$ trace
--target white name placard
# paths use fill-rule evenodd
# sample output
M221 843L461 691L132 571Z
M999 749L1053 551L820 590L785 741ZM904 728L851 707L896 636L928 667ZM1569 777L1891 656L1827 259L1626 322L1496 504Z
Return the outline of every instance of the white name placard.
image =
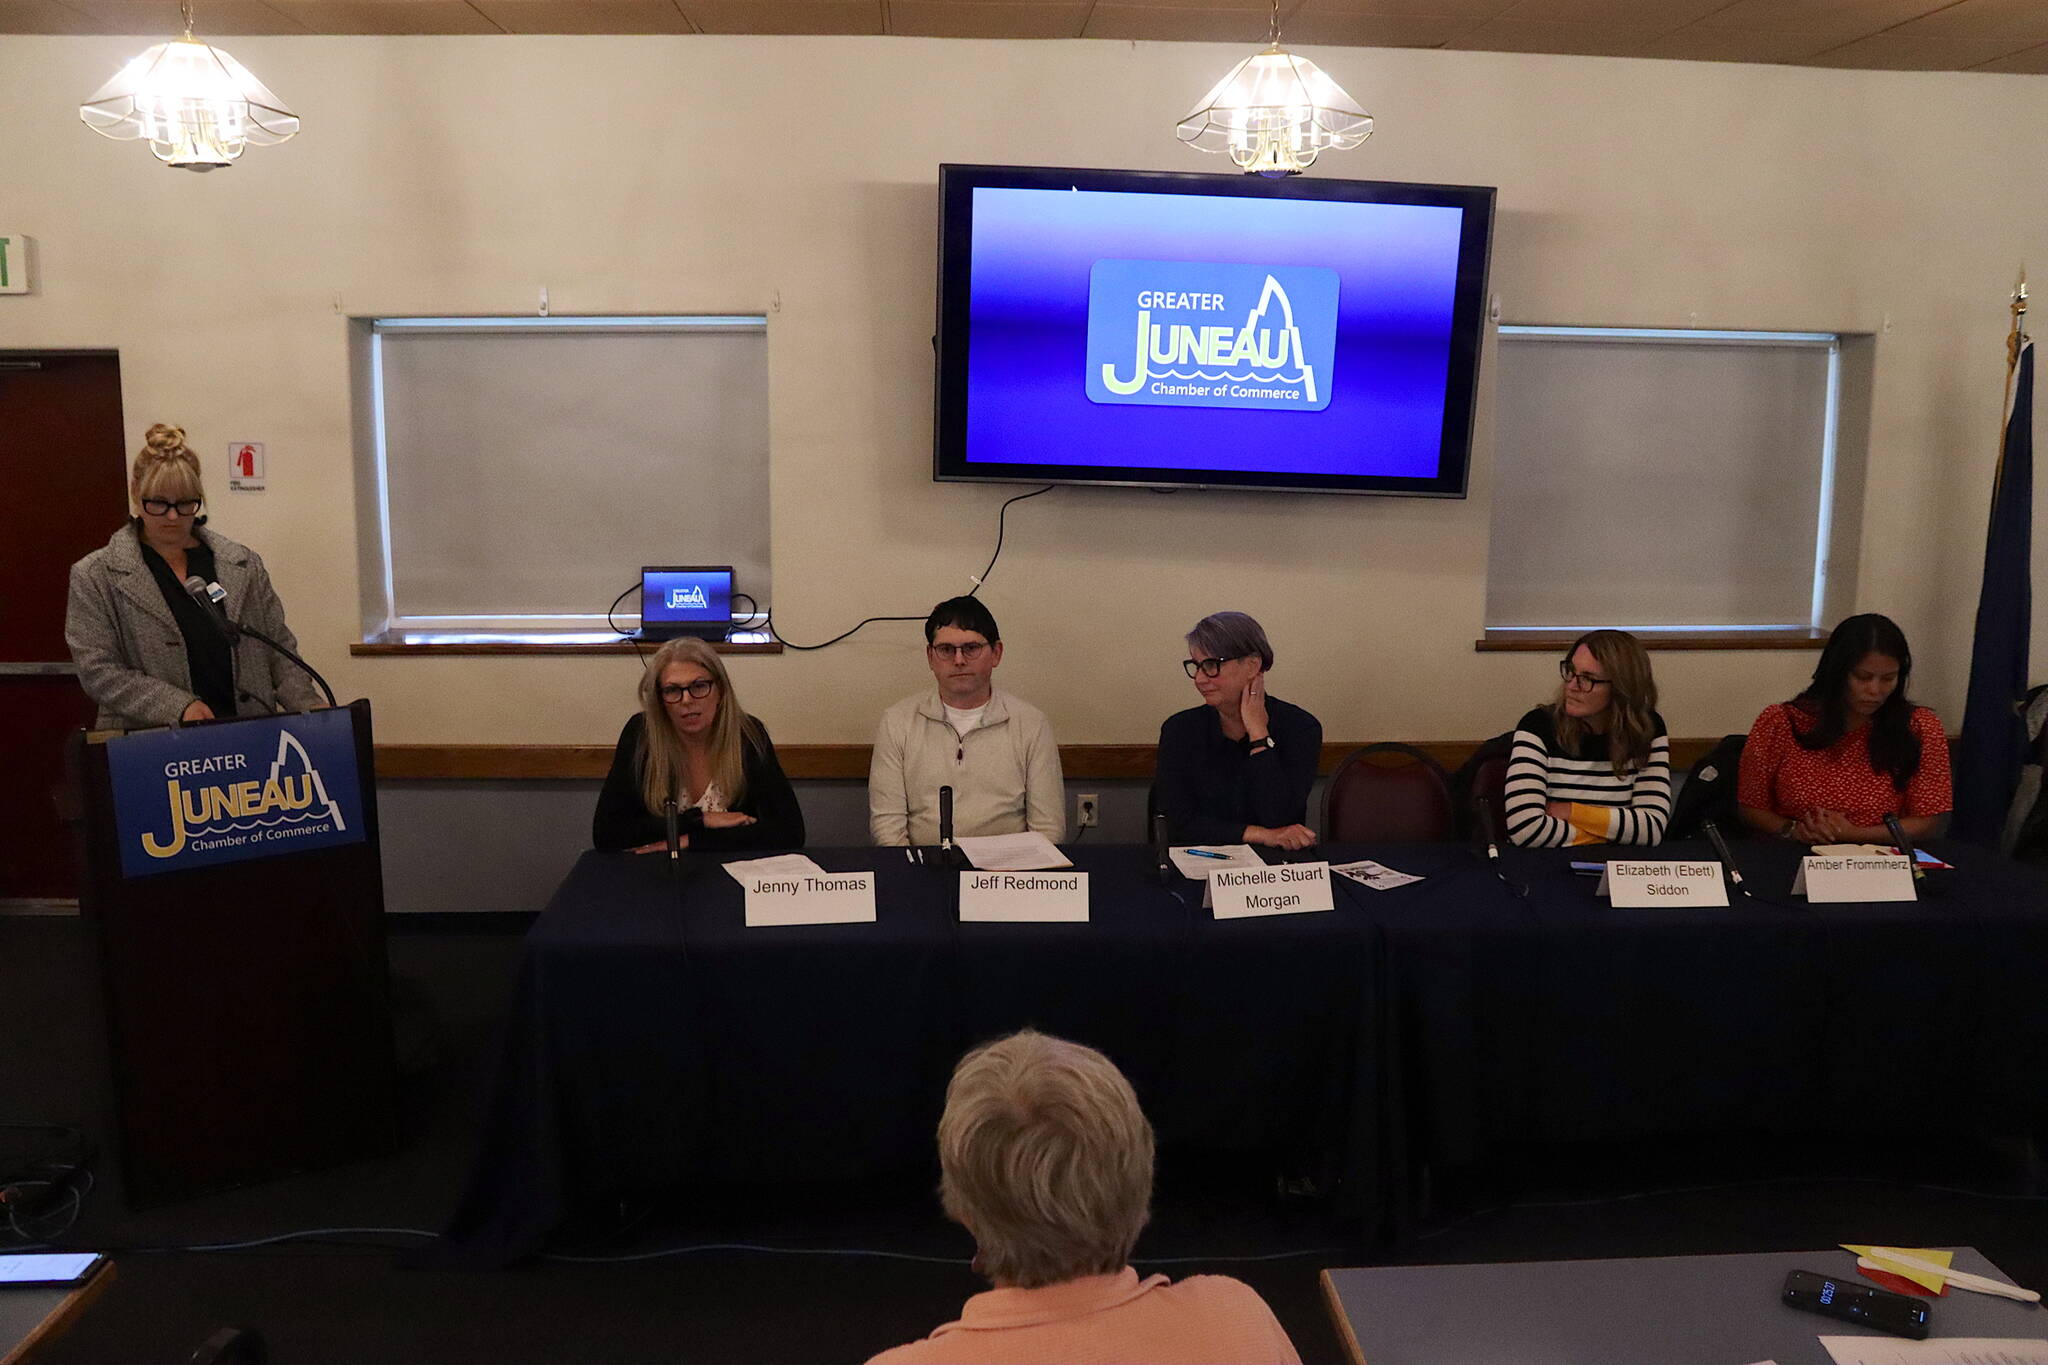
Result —
M1214 915L1218 919L1330 911L1334 908L1328 862L1322 861L1313 863L1285 864L1255 868L1226 868L1211 873L1208 882Z
M1804 895L1813 903L1916 901L1917 897L1911 869L1905 856L1883 856L1805 857L1791 889L1794 895Z
M748 927L785 926L872 922L877 919L873 872L839 874L797 874L786 876L757 876L742 882L745 889L745 922Z
M960 872L959 913L961 922L1083 923L1089 920L1089 873L1076 871L969 871Z
M1713 861L1608 861L1596 893L1610 898L1618 909L1676 905L1728 906L1728 901L1720 863Z

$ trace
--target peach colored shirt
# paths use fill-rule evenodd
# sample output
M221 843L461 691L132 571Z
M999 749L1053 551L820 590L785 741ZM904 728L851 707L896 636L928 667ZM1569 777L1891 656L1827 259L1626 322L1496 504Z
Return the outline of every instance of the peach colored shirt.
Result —
M879 1353L868 1365L1146 1365L1299 1365L1299 1355L1269 1307L1247 1284L1223 1276L1195 1276L1173 1284L1163 1274L1141 1279L1128 1266L1116 1274L1087 1277L1035 1289L997 1288L968 1299L960 1320L940 1326L929 1337Z

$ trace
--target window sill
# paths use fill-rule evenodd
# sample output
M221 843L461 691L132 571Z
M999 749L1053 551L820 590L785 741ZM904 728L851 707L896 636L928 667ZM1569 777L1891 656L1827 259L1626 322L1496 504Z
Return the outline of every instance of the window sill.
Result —
M594 640L582 635L551 640L542 635L488 635L386 631L349 646L349 653L355 657L406 656L448 657L467 656L568 656L649 654L658 646L628 639ZM785 650L782 642L751 632L744 637L715 643L713 647L718 654L780 654Z
M1829 632L1807 629L1786 631L1671 630L1634 632L1647 651L1709 650L1820 650L1826 643ZM1515 630L1511 631L1489 631L1473 645L1476 652L1549 652L1567 648L1584 632L1566 631Z

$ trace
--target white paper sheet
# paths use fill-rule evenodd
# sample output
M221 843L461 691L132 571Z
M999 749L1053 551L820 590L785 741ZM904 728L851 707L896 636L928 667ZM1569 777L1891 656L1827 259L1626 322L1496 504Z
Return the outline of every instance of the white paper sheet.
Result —
M1344 864L1333 864L1331 870L1376 890L1390 889L1424 880L1420 876L1402 873L1370 860L1362 860Z
M1264 862L1249 844L1218 844L1171 848L1168 853L1172 862L1181 875L1190 879L1206 881L1212 872L1225 868L1254 868L1264 866ZM1190 850L1198 846L1207 853L1224 855L1220 858L1199 856Z
M1867 1336L1822 1336L1818 1339L1837 1365L2048 1365L2048 1339L1966 1338L1935 1338L1923 1341Z
M723 865L725 871L744 887L762 878L786 879L826 875L823 869L806 855L791 853L751 860L728 862Z
M973 866L986 871L1020 871L1068 868L1074 866L1044 834L1032 831L1008 835L961 837L954 841Z

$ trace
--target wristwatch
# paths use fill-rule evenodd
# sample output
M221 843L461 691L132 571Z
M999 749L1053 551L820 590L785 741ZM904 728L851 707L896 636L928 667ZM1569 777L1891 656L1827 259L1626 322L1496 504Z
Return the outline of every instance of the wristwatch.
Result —
M1270 734L1262 739L1251 742L1248 752L1254 754L1261 752L1276 750L1278 746L1275 738Z

